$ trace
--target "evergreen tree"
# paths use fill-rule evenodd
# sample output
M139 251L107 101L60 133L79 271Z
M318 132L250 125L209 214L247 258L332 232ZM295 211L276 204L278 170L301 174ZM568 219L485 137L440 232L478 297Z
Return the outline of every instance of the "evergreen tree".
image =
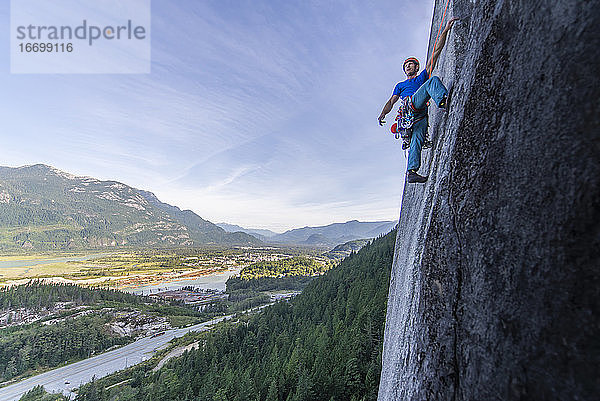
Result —
M139 380L132 381L106 393L99 400L120 400L120 394L136 393L139 400L168 401L187 399L212 401L273 400L349 401L376 400L380 371L387 296L396 233L395 230L384 237L380 237L349 256L323 276L311 281L301 294L289 302L280 302L251 318L244 324L227 324L202 335L202 347L170 362L154 375L149 372Z

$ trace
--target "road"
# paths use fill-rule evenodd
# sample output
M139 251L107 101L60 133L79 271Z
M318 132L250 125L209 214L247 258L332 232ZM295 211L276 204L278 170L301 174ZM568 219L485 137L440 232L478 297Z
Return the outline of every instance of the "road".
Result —
M224 320L229 319L234 315L228 315L189 327L169 330L164 334L154 338L150 337L143 338L123 347L65 366L40 374L0 389L0 401L16 401L26 392L38 385L42 385L49 392L59 392L74 395L71 390L91 381L93 377L100 378L115 372L139 363L151 357L154 352L174 338L180 337L191 331L206 331L210 326Z

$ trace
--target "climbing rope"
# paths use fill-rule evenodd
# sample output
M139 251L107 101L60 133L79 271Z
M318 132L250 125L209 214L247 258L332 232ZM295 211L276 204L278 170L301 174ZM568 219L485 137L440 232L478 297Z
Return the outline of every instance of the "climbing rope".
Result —
M441 22L440 23L434 44L431 55L430 61L430 65L433 60L433 56L441 30L445 17L446 13L450 0L447 0L446 3ZM428 71L428 74L431 75L432 71Z

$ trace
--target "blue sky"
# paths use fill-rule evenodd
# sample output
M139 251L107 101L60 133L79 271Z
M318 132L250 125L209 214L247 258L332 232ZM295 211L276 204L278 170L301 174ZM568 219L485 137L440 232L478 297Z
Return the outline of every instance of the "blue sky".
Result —
M99 74L30 75L10 74L9 39L9 1L0 4L3 40L0 44L0 117L3 121L0 149L0 165L12 166L45 163L74 174L119 181L155 193L162 201L192 210L207 220L280 231L307 225L322 225L356 219L364 221L398 219L406 163L398 141L394 140L388 129L377 126L377 117L397 81L405 79L400 65L407 56L415 56L424 62L434 1L197 1L152 0L152 73L139 75Z

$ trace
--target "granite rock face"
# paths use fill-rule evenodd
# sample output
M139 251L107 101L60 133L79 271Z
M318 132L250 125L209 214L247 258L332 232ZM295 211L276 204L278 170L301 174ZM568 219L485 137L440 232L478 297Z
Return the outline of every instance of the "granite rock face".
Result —
M600 70L600 1L557 0L553 1L451 0L446 17L458 16L463 20L453 28L435 73L453 90L448 114L431 105L429 113L433 150L425 151L421 173L431 176L426 184L405 184L389 296L379 400L593 400L600 394L600 325L598 317L600 306L600 86L597 81ZM447 1L436 0L430 43L430 52Z

